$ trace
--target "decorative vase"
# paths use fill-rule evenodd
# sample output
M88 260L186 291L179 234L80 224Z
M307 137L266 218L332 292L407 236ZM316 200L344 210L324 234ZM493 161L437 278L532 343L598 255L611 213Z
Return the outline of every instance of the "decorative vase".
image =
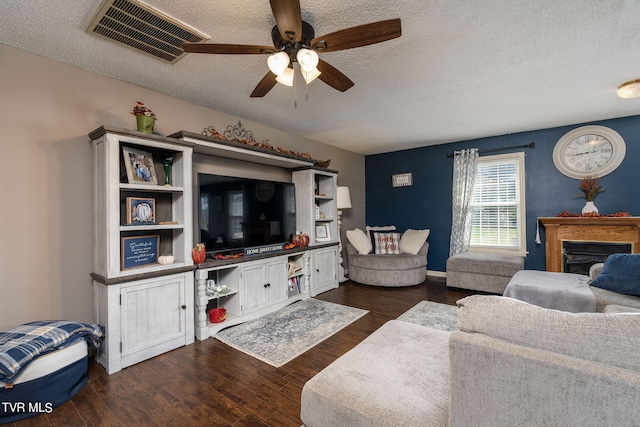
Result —
M583 215L588 214L598 214L599 212L593 201L586 201L585 205L582 209L582 213Z
M137 126L137 130L146 133L153 134L154 131L155 119L154 117L141 114L136 115Z
M204 245L200 246L198 246L192 249L192 257L195 264L200 264L204 262L206 258L206 250Z
M164 185L167 186L171 186L171 169L173 158L172 156L166 156L164 159L164 165L165 177L165 181Z

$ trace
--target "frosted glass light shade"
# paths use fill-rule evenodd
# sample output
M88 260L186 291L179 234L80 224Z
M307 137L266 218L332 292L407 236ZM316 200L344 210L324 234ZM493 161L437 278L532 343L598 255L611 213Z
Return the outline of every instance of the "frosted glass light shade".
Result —
M343 186L339 186L337 189L337 209L339 210L352 208L349 187Z
M321 73L317 68L312 69L314 70L309 71L301 70L301 72L306 82L306 85L310 83L318 77Z
M302 70L309 72L313 70L317 67L319 60L318 54L315 51L303 48L298 51L296 56L297 60L300 65Z
M291 68L286 68L283 73L282 73L276 77L276 81L277 81L282 84L288 86L293 86L294 76L294 70Z
M285 72L289 64L290 60L289 56L284 52L278 52L268 57L268 66L271 71L278 76Z
M630 81L624 83L619 86L617 90L617 95L621 98L626 98L624 99L633 98L640 96L640 79L636 80Z

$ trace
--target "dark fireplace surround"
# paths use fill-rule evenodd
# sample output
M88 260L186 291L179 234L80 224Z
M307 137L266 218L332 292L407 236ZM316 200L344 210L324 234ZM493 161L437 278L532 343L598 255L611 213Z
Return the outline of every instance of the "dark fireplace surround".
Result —
M563 267L563 271L567 273L583 274L588 275L590 267L594 264L605 262L608 256L617 253L632 253L632 245L628 243L600 242L568 241L562 241Z

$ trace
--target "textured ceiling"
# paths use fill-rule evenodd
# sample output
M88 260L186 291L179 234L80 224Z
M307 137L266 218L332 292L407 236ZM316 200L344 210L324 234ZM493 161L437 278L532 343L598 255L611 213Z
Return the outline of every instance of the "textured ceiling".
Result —
M624 100L614 95L617 85L640 76L640 0L473 0L301 0L302 17L321 35L356 25L399 17L402 21L402 37L382 43L344 51L321 54L321 58L347 75L356 85L342 94L318 80L307 86L298 84L291 88L277 84L263 99L248 96L267 71L266 55L216 55L190 54L172 66L84 31L100 4L98 0L1 0L0 5L0 42L63 62L318 141L363 154L370 154L461 140L640 114L640 98ZM270 30L275 23L267 0L148 0L144 2L210 36L213 43L271 45Z

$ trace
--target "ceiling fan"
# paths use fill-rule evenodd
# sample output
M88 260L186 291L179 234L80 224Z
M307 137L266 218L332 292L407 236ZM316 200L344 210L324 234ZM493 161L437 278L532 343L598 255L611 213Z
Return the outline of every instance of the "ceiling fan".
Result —
M270 70L262 79L251 93L251 97L263 97L279 82L292 87L294 73L293 62L299 62L304 79L309 83L317 77L326 84L342 92L351 88L354 84L347 76L326 62L318 58L317 53L339 51L378 43L401 36L401 22L398 18L352 27L315 38L315 31L311 25L301 19L300 0L270 0L271 7L276 23L271 32L274 46L197 43L183 43L182 48L185 52L213 54L269 54L268 63Z

